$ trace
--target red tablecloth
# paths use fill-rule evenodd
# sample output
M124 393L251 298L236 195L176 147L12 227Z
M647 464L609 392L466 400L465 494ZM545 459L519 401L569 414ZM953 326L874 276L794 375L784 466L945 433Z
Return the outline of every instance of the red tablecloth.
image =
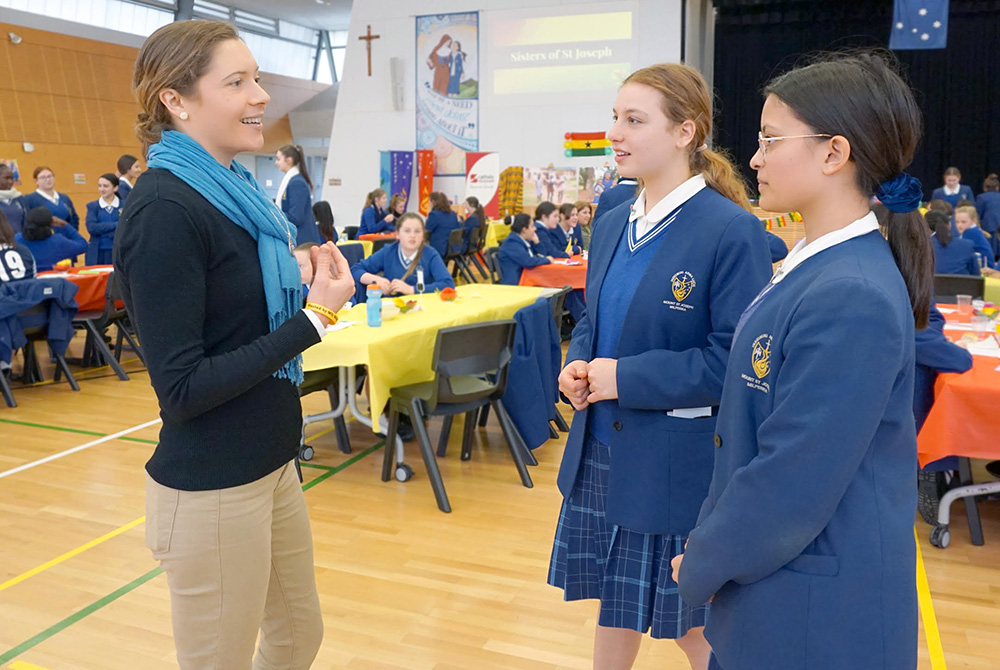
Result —
M921 465L951 455L993 460L1000 458L1000 373L996 369L1000 363L1000 359L983 356L973 356L973 369L961 374L948 373L939 375L935 387L935 401L918 437L918 454ZM951 339L959 339L964 331L945 330L945 334ZM957 314L945 314L946 321L957 322Z
M108 278L113 266L109 265L100 265L98 266L70 267L63 270L55 270L39 273L37 277L42 278L46 276L57 276L67 279L78 286L76 300L79 306L79 312L98 310L103 310L105 306L105 296ZM104 271L91 272L95 270L102 270Z
M561 288L565 286L570 286L575 289L586 289L586 279L587 261L580 256L573 256L570 261L579 261L580 265L566 265L559 259L549 264L523 270L519 284L523 286L530 286L556 288Z
M371 241L383 239L391 239L393 240L397 238L396 233L376 233L374 234L366 234L358 236L358 240L363 241Z

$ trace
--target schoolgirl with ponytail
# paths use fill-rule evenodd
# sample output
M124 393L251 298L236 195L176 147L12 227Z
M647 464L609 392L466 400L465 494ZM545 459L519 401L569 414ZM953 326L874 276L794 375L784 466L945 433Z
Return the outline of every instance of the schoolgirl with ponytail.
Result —
M916 502L916 440L913 410L914 330L927 327L935 263L926 224L918 211L922 191L918 181L906 173L921 136L921 114L910 89L898 73L891 55L872 52L834 54L780 76L766 86L757 151L750 162L757 175L763 209L801 212L807 234L740 318L731 350L717 423L714 478L685 552L673 565L682 598L693 605L712 601L706 636L714 649L710 668L733 670L880 668L917 667L917 611L913 525ZM869 204L875 196L891 211L885 240Z
M608 134L621 175L639 179L644 187L633 204L627 201L604 214L590 241L585 314L578 320L559 381L560 389L576 410L557 481L564 496L550 564L549 583L563 589L566 600L600 599L594 651L594 668L630 668L644 634L675 639L694 669L705 670L710 650L701 633L708 610L699 603L684 603L678 596L668 567L692 529L711 478L716 417L731 341L739 316L771 275L770 257L762 223L744 208L748 203L745 187L724 155L706 147L712 131L711 93L700 73L685 65L665 64L640 69L624 81L614 106L614 122Z
M320 244L324 241L319 231L312 208L312 197L313 183L310 177L301 145L284 145L276 153L276 165L284 174L275 202L282 209L289 221L295 225L297 245L308 243Z
M387 233L395 231L395 214L387 210L388 196L385 190L378 188L367 194L361 218L358 235L382 233Z

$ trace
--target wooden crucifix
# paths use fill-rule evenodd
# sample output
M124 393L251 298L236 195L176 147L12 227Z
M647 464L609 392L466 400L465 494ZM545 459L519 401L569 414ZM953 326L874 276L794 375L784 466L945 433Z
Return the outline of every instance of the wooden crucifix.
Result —
M367 54L368 60L368 76L372 76L371 61L371 54L372 40L380 38L380 35L371 35L371 27L369 23L367 27L367 36L361 36L357 39L366 41Z

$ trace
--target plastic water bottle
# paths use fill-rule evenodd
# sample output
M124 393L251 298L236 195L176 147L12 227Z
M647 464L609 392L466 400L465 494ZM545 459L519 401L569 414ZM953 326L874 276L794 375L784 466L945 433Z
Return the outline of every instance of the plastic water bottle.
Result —
M367 317L367 323L369 327L380 327L382 324L381 310L382 296L382 290L374 286L369 286L367 290L367 305L366 309Z
M979 269L982 270L986 267L986 262L984 256L979 252L974 252Z
M421 295L425 290L425 286L424 273L422 268L418 268L416 271L416 292Z

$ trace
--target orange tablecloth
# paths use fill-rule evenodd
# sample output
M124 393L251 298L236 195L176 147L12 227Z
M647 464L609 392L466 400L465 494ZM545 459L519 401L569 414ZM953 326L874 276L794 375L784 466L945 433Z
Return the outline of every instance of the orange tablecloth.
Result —
M918 437L918 454L921 465L951 455L993 460L1000 458L1000 373L996 369L1000 363L1000 359L982 356L973 356L973 369L961 374L948 373L939 375L935 387L935 401ZM945 330L945 334L952 339L959 339L964 331ZM945 321L957 321L956 315L948 314Z
M523 270L519 284L523 286L530 286L556 288L561 288L565 286L570 286L575 289L585 289L586 281L587 261L580 256L574 256L569 260L580 261L580 265L564 265L560 258L549 264Z
M79 286L76 298L80 312L104 309L108 277L113 269L112 265L100 265L96 266L70 267L63 271L55 270L39 273L37 277L56 276L64 278ZM92 272L95 270L102 270L104 271Z
M371 241L383 239L396 239L397 237L396 233L377 233L373 234L366 234L358 236L358 240L363 241Z

